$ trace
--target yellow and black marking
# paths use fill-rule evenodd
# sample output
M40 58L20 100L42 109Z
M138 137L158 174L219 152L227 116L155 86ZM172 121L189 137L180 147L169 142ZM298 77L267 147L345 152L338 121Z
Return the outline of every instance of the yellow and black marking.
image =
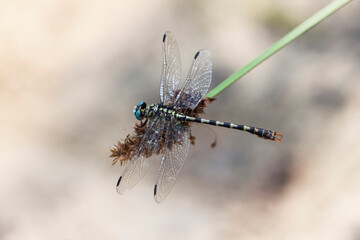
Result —
M282 134L272 130L268 130L260 128L238 124L231 123L205 119L192 117L179 113L173 108L157 104L153 104L148 107L140 109L141 113L140 115L147 118L151 119L156 116L163 115L167 119L176 119L179 125L182 122L193 122L223 127L245 131L256 135L261 138L271 140L281 143L283 135Z
M209 120L207 119L190 117L182 114L175 114L176 118L180 121L193 122L212 125L215 126L219 126L234 129L245 131L258 136L258 137L270 140L273 140L277 142L281 142L283 135L275 131L249 126L224 122L213 120Z

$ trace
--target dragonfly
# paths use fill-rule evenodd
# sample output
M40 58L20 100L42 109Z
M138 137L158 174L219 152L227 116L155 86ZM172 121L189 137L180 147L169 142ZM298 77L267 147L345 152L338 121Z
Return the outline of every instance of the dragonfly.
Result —
M137 120L141 121L140 127L145 129L133 155L127 164L117 183L117 191L120 195L126 190L133 188L144 176L158 155L162 156L154 188L154 198L157 203L163 202L172 189L183 166L189 150L191 142L191 138L190 123L197 123L223 127L249 132L261 138L281 142L282 135L275 131L244 125L206 119L185 114L194 110L205 96L210 86L212 77L212 64L211 55L208 50L200 50L195 55L189 72L184 83L180 89L179 86L182 76L182 69L179 51L175 37L172 32L167 31L163 36L162 43L162 48L163 60L160 87L160 103L148 105L143 101L134 107L133 112Z

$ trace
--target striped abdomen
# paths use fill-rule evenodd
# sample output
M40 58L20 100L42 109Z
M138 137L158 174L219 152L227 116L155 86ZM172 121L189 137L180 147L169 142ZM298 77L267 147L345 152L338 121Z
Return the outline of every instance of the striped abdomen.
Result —
M281 142L283 135L275 131L249 126L224 122L213 120L209 120L207 119L190 117L182 114L176 114L176 118L181 121L192 122L207 124L211 125L218 126L235 129L245 131L256 135L261 138L277 141L275 142Z

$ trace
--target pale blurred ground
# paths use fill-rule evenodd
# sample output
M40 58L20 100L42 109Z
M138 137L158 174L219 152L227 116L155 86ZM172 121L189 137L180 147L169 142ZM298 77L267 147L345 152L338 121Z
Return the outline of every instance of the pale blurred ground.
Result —
M360 239L360 47L359 2L355 1L319 25L274 56L220 95L207 111L208 118L247 124L278 130L284 135L283 143L279 144L257 138L246 133L216 128L218 144L215 149L209 148L213 134L205 127L193 127L198 142L191 150L185 165L173 190L164 203L158 206L153 199L153 188L157 165L132 191L120 196L115 192L115 185L122 169L118 165L111 167L109 148L129 133L135 121L131 111L140 100L157 103L161 66L161 37L166 30L172 30L177 36L185 75L196 50L203 48L209 49L213 55L214 75L212 88L263 51L287 32L330 1L302 0L290 1L214 1L138 1L33 0L29 1L0 1L0 239L251 239Z

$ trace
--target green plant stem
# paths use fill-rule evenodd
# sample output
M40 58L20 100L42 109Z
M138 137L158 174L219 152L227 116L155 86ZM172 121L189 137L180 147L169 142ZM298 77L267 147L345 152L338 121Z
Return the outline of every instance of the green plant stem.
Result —
M247 73L288 44L313 27L338 10L345 5L353 0L334 0L326 6L309 18L295 28L277 42L267 49L263 53L241 69L230 76L221 83L206 95L206 97L215 97L224 90L242 77Z

